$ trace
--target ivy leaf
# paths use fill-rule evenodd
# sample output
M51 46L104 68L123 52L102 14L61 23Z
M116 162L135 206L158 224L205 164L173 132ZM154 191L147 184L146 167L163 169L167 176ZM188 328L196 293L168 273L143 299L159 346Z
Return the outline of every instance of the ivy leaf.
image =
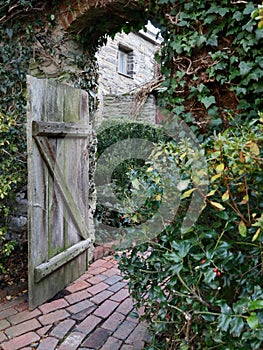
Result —
M201 104L202 102L205 106L207 110L212 104L214 104L216 102L215 99L215 97L213 96L206 96L201 98Z
M240 73L241 75L245 75L249 73L253 67L254 65L254 63L250 62L246 62L242 61L242 63L241 61L239 65Z
M242 221L244 220L241 220L238 226L238 228L239 232L242 237L246 237L247 233L247 228L244 222Z

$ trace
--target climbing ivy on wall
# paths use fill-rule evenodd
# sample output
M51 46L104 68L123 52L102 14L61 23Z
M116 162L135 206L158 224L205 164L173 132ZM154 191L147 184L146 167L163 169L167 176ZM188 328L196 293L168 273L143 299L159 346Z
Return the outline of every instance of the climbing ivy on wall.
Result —
M262 107L263 75L262 43L263 33L257 26L257 13L261 10L256 7L261 2L243 1L184 1L161 0L157 1L143 1L149 14L160 28L164 41L163 48L159 60L162 66L162 72L166 78L162 90L161 104L192 125L192 129L198 133L206 133L214 128L221 129L231 125L230 114L235 114L235 118L241 123L248 118L254 118Z

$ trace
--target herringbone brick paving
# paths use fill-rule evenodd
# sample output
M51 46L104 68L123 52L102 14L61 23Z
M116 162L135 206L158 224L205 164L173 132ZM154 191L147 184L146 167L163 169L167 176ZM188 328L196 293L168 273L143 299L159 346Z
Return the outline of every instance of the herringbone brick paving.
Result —
M19 299L0 305L0 349L5 350L15 350L19 349L28 350L36 349L41 350L73 350L77 349L84 350L139 350L143 349L148 338L146 324L130 316L134 309L133 303L128 291L127 283L122 277L116 261L111 255L97 260L90 266L88 271L65 289L61 297L38 307L32 311L28 311L28 305L25 299Z

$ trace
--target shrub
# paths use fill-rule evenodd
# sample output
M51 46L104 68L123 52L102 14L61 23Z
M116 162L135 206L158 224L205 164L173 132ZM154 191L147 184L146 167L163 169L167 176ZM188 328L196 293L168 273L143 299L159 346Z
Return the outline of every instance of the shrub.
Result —
M262 258L263 226L262 208L263 204L263 176L262 172L263 162L263 118L244 125L231 128L222 133L210 137L203 146L207 157L207 168L209 180L209 191L203 192L198 182L194 179L189 167L193 155L185 144L167 144L156 149L160 158L176 154L175 160L180 171L186 178L191 179L187 188L182 190L180 207L173 221L155 239L134 247L129 254L124 252L120 260L120 269L130 280L129 285L132 295L138 306L145 306L145 318L149 323L153 338L149 349L179 349L184 350L219 349L262 349L263 339L263 264ZM187 232L182 232L181 227L192 196L195 191L202 193L205 204L198 220ZM143 225L139 228L144 231Z

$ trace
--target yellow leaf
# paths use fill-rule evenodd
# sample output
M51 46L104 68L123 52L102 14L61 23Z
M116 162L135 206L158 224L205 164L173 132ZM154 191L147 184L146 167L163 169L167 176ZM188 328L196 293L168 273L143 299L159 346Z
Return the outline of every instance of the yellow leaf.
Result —
M155 196L155 200L157 201L161 201L161 195L159 194Z
M252 141L248 141L250 142L247 142L246 146L250 148L250 150L254 155L258 156L260 152L258 145L254 142Z
M208 197L214 195L217 190L218 189L213 189L215 190L211 190L206 196Z
M187 154L185 151L180 157L181 161Z
M149 167L146 172L150 172L153 171L153 167Z
M241 220L238 226L238 228L239 232L242 237L246 237L247 233L247 228L244 222Z
M196 190L196 188L192 188L194 189L191 189L187 191L182 194L181 199L187 198L191 196L190 195Z
M220 210L225 210L225 209L220 203L211 201L210 204Z
M258 239L260 231L261 231L261 228L258 228L255 234L252 239L252 243L253 242Z
M217 180L217 179L221 177L222 174L220 173L221 174L217 174L212 177L211 180L212 183Z
M229 191L227 190L222 196L222 201L224 202L228 200L229 200Z
M216 168L216 172L218 173L222 173L223 172L225 167L224 163L219 164Z
M249 196L247 195L245 195L242 200L239 204L241 205L246 204L249 200Z

